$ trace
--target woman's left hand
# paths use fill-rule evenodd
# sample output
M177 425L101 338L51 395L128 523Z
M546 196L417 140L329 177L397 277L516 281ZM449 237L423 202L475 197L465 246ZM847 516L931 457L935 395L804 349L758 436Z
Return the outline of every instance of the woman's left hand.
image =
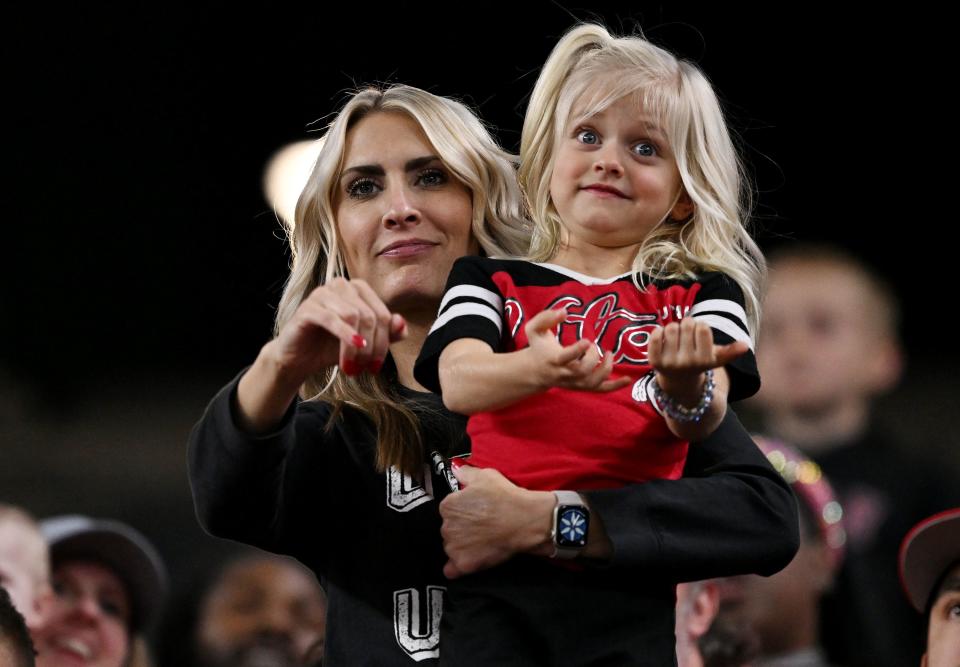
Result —
M526 490L515 485L495 469L461 466L453 470L461 485L461 490L450 494L440 504L439 508L443 521L441 532L448 560L443 573L450 579L495 566L521 552L549 556L552 552L551 527L555 496L552 492Z

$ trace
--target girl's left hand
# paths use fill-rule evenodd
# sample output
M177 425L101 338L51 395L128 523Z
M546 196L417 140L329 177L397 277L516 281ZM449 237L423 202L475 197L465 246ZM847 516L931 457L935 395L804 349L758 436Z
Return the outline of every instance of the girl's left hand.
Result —
M703 386L703 375L706 370L721 368L748 351L749 347L745 342L739 341L725 345L714 345L711 326L692 317L685 317L679 323L672 322L664 327L657 329L651 334L648 344L648 362L657 374L657 382L664 392L684 405L694 405L698 402Z

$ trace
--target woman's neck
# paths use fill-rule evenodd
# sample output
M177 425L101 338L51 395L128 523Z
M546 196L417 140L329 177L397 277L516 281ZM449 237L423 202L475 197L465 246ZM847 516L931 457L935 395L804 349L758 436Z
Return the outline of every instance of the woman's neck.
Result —
M415 380L413 373L414 365L431 326L434 322L412 317L405 317L407 324L407 334L404 339L390 345L390 353L393 358L397 371L397 379L402 386L416 391L427 392L428 390Z
M601 247L580 241L562 243L560 248L549 262L588 276L599 278L610 278L632 272L633 263L641 244L634 244L622 247Z

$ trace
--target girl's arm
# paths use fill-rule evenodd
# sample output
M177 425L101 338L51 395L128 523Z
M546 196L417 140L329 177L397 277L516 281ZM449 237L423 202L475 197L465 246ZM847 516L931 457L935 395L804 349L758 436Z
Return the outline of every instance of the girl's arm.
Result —
M683 479L655 480L620 488L580 492L591 508L590 540L582 556L603 560L611 565L636 568L685 581L752 573L769 575L782 569L794 557L799 543L797 508L791 489L760 452L732 411L728 411L716 432L690 448ZM453 577L492 567L520 552L547 556L553 551L549 536L555 499L551 492L531 491L517 487L495 470L463 467L457 473L466 486L441 502L443 544L449 559L444 572Z
M631 382L630 378L608 379L613 367L612 354L600 361L596 346L587 340L580 340L566 347L560 344L552 331L567 315L562 309L540 312L525 325L525 333L530 343L529 347L514 352L497 353L486 342L472 338L458 338L445 347L439 358L439 378L444 404L452 411L467 415L496 410L553 387L559 387L602 392L615 390Z
M674 322L652 332L648 346L648 357L650 365L656 372L656 381L665 396L684 407L694 409L704 399L706 383L706 371L712 369L714 385L711 402L699 421L685 421L673 418L666 409L663 413L668 426L678 438L690 441L703 440L719 426L726 412L730 381L725 366L750 349L745 342L739 341L726 345L715 345L711 326L688 316L678 323Z

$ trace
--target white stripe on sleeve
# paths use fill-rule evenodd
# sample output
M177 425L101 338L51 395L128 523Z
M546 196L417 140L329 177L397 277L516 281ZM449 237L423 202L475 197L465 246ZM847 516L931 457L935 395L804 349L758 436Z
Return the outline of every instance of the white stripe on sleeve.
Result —
M454 299L461 297L470 297L484 302L488 304L498 313L502 312L503 308L503 302L501 296L490 290L473 285L462 284L454 287L447 291L443 298L439 309L439 313L443 313L445 307Z
M706 315L697 316L696 319L705 323L713 328L726 334L735 340L739 341L743 341L747 343L752 352L754 349L754 342L749 334L729 319L721 315L710 314Z
M734 301L727 299L710 299L695 304L690 310L688 314L692 316L704 312L718 312L727 313L736 317L744 324L748 321L744 308Z
M502 333L502 318L487 305L467 302L453 305L436 320L430 330L428 335L441 328L454 318L464 316L474 315L483 317L488 319L496 325L498 332Z

